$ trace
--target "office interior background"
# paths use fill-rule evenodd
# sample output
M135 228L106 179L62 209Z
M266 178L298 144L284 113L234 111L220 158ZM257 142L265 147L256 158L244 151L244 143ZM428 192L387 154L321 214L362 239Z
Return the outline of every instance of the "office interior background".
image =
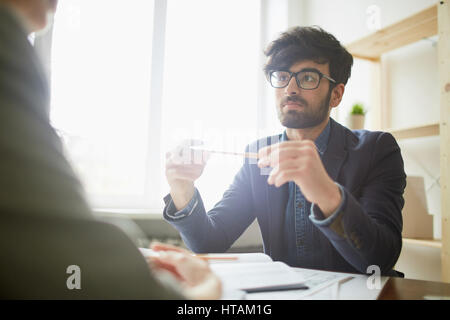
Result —
M164 174L164 154L184 138L202 139L209 147L242 153L246 144L260 137L280 133L283 129L278 122L271 88L262 72L265 46L281 32L292 26L303 25L318 25L336 36L344 46L436 4L435 0L131 0L60 0L52 29L32 39L46 67L51 83L51 121L63 140L70 160L81 178L92 206L99 215L123 227L143 245L148 244L133 226L132 220L143 230L147 238L179 244L181 240L177 232L162 219L163 199L168 190ZM440 123L440 105L438 51L438 36L434 35L383 54L377 68L368 60L356 59L341 104L332 111L332 118L347 126L352 105L362 103L366 109L365 129L405 128ZM441 281L441 235L440 136L430 136L398 140L408 176L423 177L424 203L431 220L430 238L436 240L430 244L405 242L396 269L405 273L407 278ZM208 210L218 201L242 163L240 157L212 156L202 176L196 184ZM263 248L256 221L233 246L231 251L259 251ZM389 113L384 121L384 128L380 128L380 114L376 107L379 91ZM374 83L374 72L381 81Z

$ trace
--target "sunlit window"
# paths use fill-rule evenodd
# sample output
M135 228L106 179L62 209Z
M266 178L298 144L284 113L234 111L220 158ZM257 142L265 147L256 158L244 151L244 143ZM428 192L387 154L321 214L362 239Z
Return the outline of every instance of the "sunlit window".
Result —
M169 0L164 3L164 17L156 15L155 5L162 4L160 0L65 0L59 2L54 24L51 67L51 122L63 138L70 159L81 178L93 205L106 208L162 209L162 198L168 190L164 175L164 153L184 138L201 138L211 146L232 151L243 151L245 144L256 138L256 80L261 71L256 58L259 53L259 0ZM242 159L234 157L213 157L198 184L206 203L210 204L219 198L242 163ZM155 67L163 71L161 92L153 92L152 77ZM153 36L155 20L165 32L162 39ZM161 57L152 57L155 48L164 53Z

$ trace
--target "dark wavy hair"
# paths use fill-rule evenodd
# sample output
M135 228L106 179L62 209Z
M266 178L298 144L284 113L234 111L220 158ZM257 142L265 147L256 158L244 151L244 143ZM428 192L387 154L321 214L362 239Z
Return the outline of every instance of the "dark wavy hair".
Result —
M267 77L269 72L275 70L287 70L295 63L305 60L311 60L317 63L322 64L329 63L330 75L336 82L346 84L351 74L351 68L353 64L353 57L340 43L334 36L316 25L309 27L294 27L289 29L268 45L264 52L268 59L264 67L264 71Z

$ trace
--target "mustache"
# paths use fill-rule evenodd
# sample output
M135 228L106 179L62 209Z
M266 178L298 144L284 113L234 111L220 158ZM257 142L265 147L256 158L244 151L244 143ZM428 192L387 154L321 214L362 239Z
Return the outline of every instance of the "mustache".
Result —
M302 98L298 96L287 96L281 100L281 105L284 105L288 103L288 102L292 102L304 105L304 106L308 106L308 105L307 101Z

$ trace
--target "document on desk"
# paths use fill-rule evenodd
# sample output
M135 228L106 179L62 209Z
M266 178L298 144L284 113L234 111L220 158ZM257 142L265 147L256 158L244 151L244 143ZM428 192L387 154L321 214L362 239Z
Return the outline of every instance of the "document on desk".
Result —
M330 272L308 269L295 268L294 270L304 278L304 282L308 289L306 290L298 290L282 291L267 293L262 292L260 293L253 293L246 296L246 299L257 300L293 300L308 299L319 292L332 286L341 284L354 278L347 274Z
M238 262L212 263L210 266L214 273L218 275L226 288L242 290L248 293L287 290L294 290L307 289L303 277L287 265L282 262Z
M267 255L263 253L238 253L236 254L200 254L196 256L204 260L208 261L213 272L217 274L222 281L224 286L224 290L229 292L240 291L244 291L248 293L284 290L305 289L309 288L304 283L302 275L294 271L295 270L282 262L275 262ZM138 248L145 257L158 255L158 253L150 249Z
M346 274L337 273L297 268L292 268L282 262L275 262L267 255L263 253L232 253L228 254L215 254L197 255L201 258L209 262L211 268L219 277L223 281L224 292L240 292L239 295L246 291L246 298L255 299L304 299L313 294L331 285L345 281L351 278ZM150 249L139 248L144 256L148 256L157 255L157 253ZM237 298L233 295L230 299L241 299L242 297Z

